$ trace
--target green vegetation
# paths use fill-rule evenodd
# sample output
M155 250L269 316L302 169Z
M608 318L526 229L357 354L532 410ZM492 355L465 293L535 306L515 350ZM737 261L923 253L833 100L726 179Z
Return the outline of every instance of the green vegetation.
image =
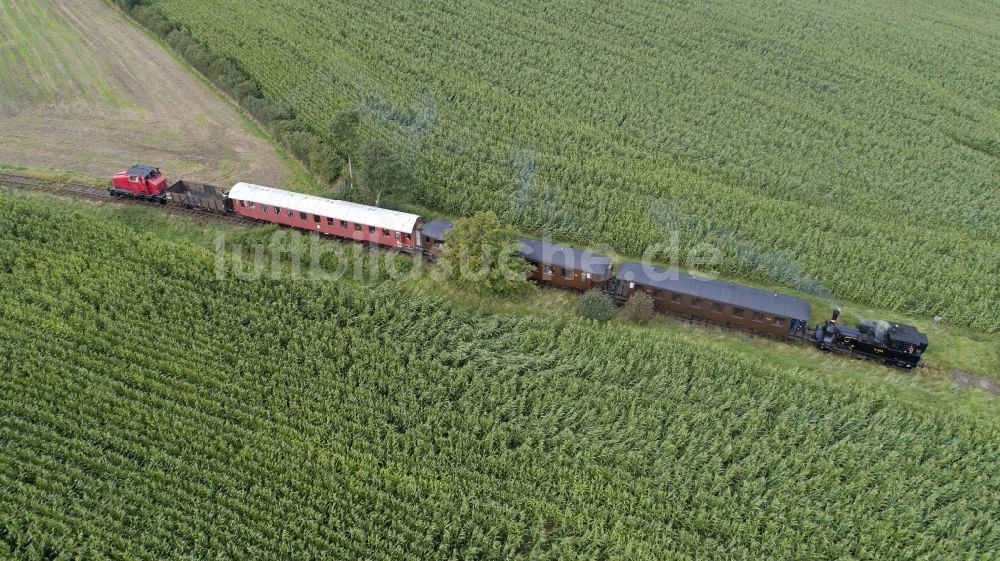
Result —
M648 293L641 291L635 291L625 303L625 310L630 319L637 322L645 322L651 320L655 311L653 298Z
M603 322L610 320L616 314L617 309L611 297L600 289L594 288L586 291L580 298L578 305L578 311L579 315L587 319Z
M0 173L5 173L27 177L31 177L55 182L100 187L107 186L108 178L96 178L75 172L48 168L44 168L14 164L0 163Z
M22 168L85 182L95 178L105 186L111 174L137 162L158 165L171 179L180 177L225 186L236 182L233 177L265 184L283 184L295 189L315 183L300 165L275 148L274 143L239 110L218 95L190 66L183 64L106 0L82 0L71 2L47 2L36 0L6 0L0 4L0 170Z
M248 279L218 263L201 243L170 241L101 219L107 208L70 210L56 200L40 203L0 192L0 461L0 556L44 559L78 557L167 558L328 556L353 559L506 558L512 557L661 559L665 556L745 558L990 558L999 548L1000 452L996 424L907 404L880 390L826 382L650 329L557 318L486 316L460 310L391 282L362 288L353 283Z
M517 252L519 245L514 228L502 222L491 212L484 212L457 221L447 235L447 245L438 258L441 275L459 286L481 294L496 295L510 295L524 292L531 286L526 276L531 267Z
M340 282L352 280L367 284L421 277L426 271L426 263L421 256L405 254L393 251L382 251L359 243L339 242L313 234L304 235L300 232L271 225L257 228L240 229L216 238L213 242L217 250L222 249L230 255L232 269L244 278L255 278L259 276L292 276L305 280L319 282Z
M0 34L3 42L0 57L0 117L12 108L22 109L32 104L50 104L58 100L65 102L70 100L103 108L108 111L116 109L139 109L134 100L125 98L122 90L111 78L107 63L88 56L74 43L78 39L75 30L67 30L58 10L39 2L10 0L0 4Z
M270 102L318 142L339 149L330 125L345 111L360 110L365 137L382 143L413 169L417 182L408 195L414 203L461 216L488 209L526 229L580 243L601 240L632 256L679 230L685 249L706 241L724 250L723 273L927 316L942 315L949 322L1000 332L1000 318L993 309L1000 296L1000 188L996 171L1000 157L997 72L993 54L1000 51L1000 10L995 3L978 0L963 5L939 0L916 7L886 2L673 3L631 0L613 6L590 0L487 2L472 6L415 0L306 2L302 0L150 0L141 12L182 31L205 49L232 63L253 90L252 104Z

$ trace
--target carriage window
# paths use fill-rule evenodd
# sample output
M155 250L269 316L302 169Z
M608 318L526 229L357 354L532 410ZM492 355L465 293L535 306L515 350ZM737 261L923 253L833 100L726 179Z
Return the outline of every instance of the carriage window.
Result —
M300 210L299 214L300 216L298 217L302 220L306 220L307 219L307 215L305 212L301 212Z
M682 294L678 293L672 293L671 296L671 302L676 303L680 303L682 300Z
M703 303L703 299L699 298L694 298L691 303L691 306L695 308L701 308Z
M723 305L719 303L715 303L713 302L711 307L711 311L714 313L721 314L723 313Z
M255 208L255 204L253 202L249 202L249 207L250 209L254 209Z
M390 230L386 229L382 229L382 235L387 237L391 235L390 232Z
M245 208L246 206L246 202L244 200L240 200L239 202L240 206Z
M408 233L404 235L404 239L408 241L411 240L412 236L412 235Z
M562 277L565 279L573 279L574 277L574 270L570 268L564 267L562 269Z
M344 229L348 229L348 225L347 221L341 220L340 221L340 227Z
M785 319L780 317L775 317L772 324L778 327L783 327L785 323Z
M318 215L313 215L314 221L314 222L319 223L320 223L321 217Z
M329 225L333 225L333 219L328 217L326 219L326 224Z
M274 207L274 211L276 215L280 215L281 209L278 207Z
M592 274L590 273L586 273L585 275L585 279L590 280L592 278Z
M395 239L399 240L401 236L400 237L400 232L395 232Z
M752 315L752 321L759 322L763 321L763 314L762 314L758 312L754 312Z
M370 235L375 235L376 233L376 228L373 226L369 226L369 228L368 230Z
M361 231L362 229L362 228L361 224L355 223L354 226L355 231Z
M294 217L294 211L290 209L288 209L287 212L288 217Z
M733 317L742 318L745 316L745 310L741 308L734 308L732 314Z
M546 265L545 264L543 273L546 275L553 275L554 273L554 269L552 265Z
M629 282L629 287L630 289L634 289L635 287L635 283L633 282Z
M262 212L268 212L268 205L262 205L261 208Z

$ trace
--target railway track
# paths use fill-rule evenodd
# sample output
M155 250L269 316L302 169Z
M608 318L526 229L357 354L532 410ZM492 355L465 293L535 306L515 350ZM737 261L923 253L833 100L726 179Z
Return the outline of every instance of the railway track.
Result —
M0 186L8 188L28 190L67 195L101 201L132 205L153 206L161 206L168 210L208 219L243 224L253 223L251 221L240 217L166 204L112 196L107 189L42 179L5 173L0 173Z
M78 196L84 196L90 198L111 198L106 190L93 187L79 185L67 183L62 183L30 177L16 175L4 173L0 173L0 185L9 187L69 193Z

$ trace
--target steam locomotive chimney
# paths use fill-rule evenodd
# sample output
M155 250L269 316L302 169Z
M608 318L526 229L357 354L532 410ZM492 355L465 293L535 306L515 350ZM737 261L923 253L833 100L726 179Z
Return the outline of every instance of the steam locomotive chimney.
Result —
M840 308L834 308L832 312L832 317L831 321L832 323L836 323L841 311Z

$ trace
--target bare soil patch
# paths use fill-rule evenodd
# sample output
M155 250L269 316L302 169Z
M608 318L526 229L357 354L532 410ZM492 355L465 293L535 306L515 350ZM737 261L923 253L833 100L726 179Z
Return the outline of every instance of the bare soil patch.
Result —
M957 369L951 370L952 380L961 387L966 388L979 388L995 396L1000 394L1000 382L992 378L985 376L979 376Z

